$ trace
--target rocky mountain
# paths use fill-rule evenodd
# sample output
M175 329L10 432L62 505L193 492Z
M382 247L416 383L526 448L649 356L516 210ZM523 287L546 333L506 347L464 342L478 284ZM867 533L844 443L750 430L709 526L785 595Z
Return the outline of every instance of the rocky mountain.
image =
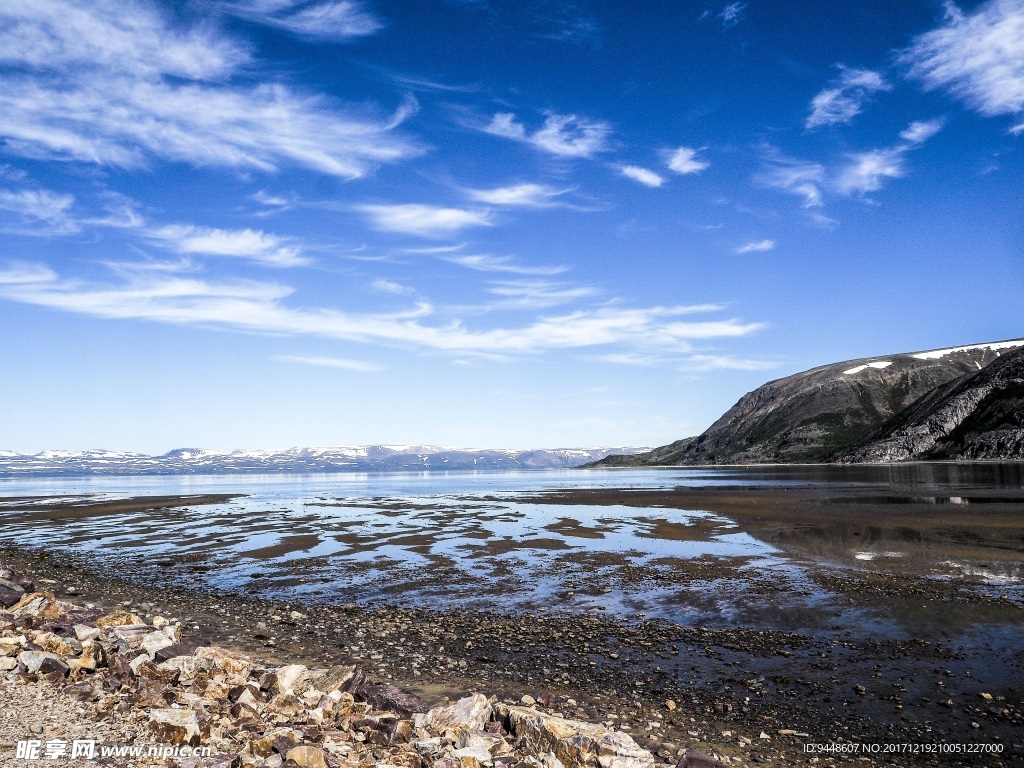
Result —
M159 456L136 453L99 450L81 451L46 451L35 454L23 454L0 450L0 477L32 476L133 475L306 472L382 472L386 471L534 469L574 467L612 455L645 452L648 448L614 447L567 449L503 450L499 449L470 450L436 446L367 446L314 448L295 448L279 451L240 450L224 452L196 449L177 449Z
M869 436L862 444L838 453L837 461L855 463L900 461L918 459L965 459L969 460L1024 459L1024 347L1006 353L980 371L952 381L935 389L898 414Z
M744 396L703 434L630 457L610 457L595 464L601 466L687 465L820 462L829 460L845 449L863 444L873 433L920 399L940 388L976 374L1002 355L1024 347L1024 339L1013 340L847 361L823 366L767 383Z

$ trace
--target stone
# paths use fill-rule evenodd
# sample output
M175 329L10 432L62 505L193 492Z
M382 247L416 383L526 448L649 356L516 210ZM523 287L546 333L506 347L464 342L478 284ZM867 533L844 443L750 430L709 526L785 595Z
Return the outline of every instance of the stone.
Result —
M16 659L30 672L45 675L54 672L59 672L63 675L69 672L69 668L62 658L52 653L41 651L28 650L20 653Z
M520 699L520 703L525 706L530 707L535 706L537 702L533 696L529 695L525 695Z
M17 604L23 597L25 593L24 589L18 585L8 581L0 579L0 606L7 608Z
M486 748L478 746L470 746L453 750L452 756L458 760L462 768L479 768L482 766L489 766L493 764L493 760L491 754Z
M45 651L64 656L72 656L80 654L82 650L82 645L76 638L63 638L50 632L36 632L33 637L33 642Z
M150 655L155 657L156 652L163 649L174 645L174 640L162 631L154 631L143 636L139 647Z
M711 756L697 751L687 750L677 764L675 768L725 768L725 764Z
M17 668L18 663L16 659L11 657L0 657L0 671L11 671Z
M76 639L82 642L89 640L94 640L98 638L100 633L99 628L81 624L77 624L72 627Z
M196 712L186 709L155 709L150 711L149 718L150 727L153 731L157 740L170 744L180 745L199 746L201 734Z
M328 765L325 754L322 750L313 746L305 745L300 745L288 751L285 757L286 762L288 761L293 762L301 768L328 768Z
M135 625L133 626L144 625L144 620L137 615L124 610L119 609L100 617L96 621L96 626L102 628Z
M355 670L355 666L345 666L337 665L331 667L326 673L314 678L311 682L312 686L318 690L328 693L338 689L349 679L353 676Z
M655 764L654 756L648 751L640 747L628 734L608 729L603 726L546 715L524 707L496 704L495 709L508 732L521 742L523 746L535 754L550 752L567 768L582 768L592 766L604 768L652 768Z
M233 654L219 648L211 646L202 646L195 649L193 655L203 669L218 669L230 675L235 675L247 677L253 666L251 659L240 654Z
M415 716L414 721L417 728L424 728L429 732L439 734L446 728L452 726L459 726L472 730L481 731L492 717L493 709L487 698L480 694L475 695L461 699L451 705L433 708L426 713Z
M278 693L291 693L308 674L308 668L304 665L296 664L279 667L275 672L276 679L275 683Z
M16 603L8 608L8 612L15 618L34 617L52 618L58 614L56 597L50 592L35 592L30 594L26 594Z

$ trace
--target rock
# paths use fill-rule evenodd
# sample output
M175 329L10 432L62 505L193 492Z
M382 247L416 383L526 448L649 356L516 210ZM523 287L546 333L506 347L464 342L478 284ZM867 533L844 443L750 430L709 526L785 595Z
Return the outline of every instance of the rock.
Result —
M446 728L452 726L459 726L470 730L481 731L492 717L493 709L487 698L480 694L475 695L461 699L451 705L431 709L427 713L415 716L414 721L417 728L422 728L433 734L439 734Z
M151 656L155 657L156 652L163 649L174 645L174 640L169 637L162 631L154 631L143 636L139 647L144 650Z
M0 579L0 606L7 608L17 604L24 596L25 590L19 585L4 579Z
M676 710L677 706L676 702L673 700L668 700L664 704L665 708L671 711Z
M157 740L174 745L185 744L192 746L198 746L200 742L200 727L195 711L184 709L155 709L150 711L149 718L150 727L153 731Z
M994 697L990 694L985 692L983 692L979 694L981 698L987 701L991 701Z
M203 646L195 649L193 655L201 667L208 670L215 669L221 670L229 675L235 675L243 677L247 677L254 666L252 660L240 654L233 654L219 648L211 646Z
M479 768L482 766L489 766L493 764L493 760L489 750L480 746L469 746L452 751L452 756L458 760L461 768Z
M285 757L286 761L293 762L301 768L328 768L325 753L321 750L315 747L307 745L300 745L288 751Z
M124 626L133 626L144 625L144 620L137 615L124 610L119 609L98 618L95 622L96 626L102 628Z
M342 687L345 682L353 676L355 670L355 666L342 666L333 666L325 673L315 678L311 681L313 687L326 693L336 690Z
M99 628L81 624L77 624L72 627L76 638L81 642L88 640L94 640L98 638L100 633Z
M54 618L59 612L55 596L48 592L35 592L23 596L18 602L8 608L8 612L15 618L30 617Z
M11 671L17 668L18 663L16 659L11 657L0 657L0 671Z
M25 666L28 672L44 675L54 672L58 672L62 675L67 674L69 668L62 658L52 653L41 651L28 650L20 653L17 658L18 662Z
M278 693L291 693L308 674L308 668L304 665L296 664L279 667L274 673L276 677L275 686Z
M639 747L629 735L593 724L545 715L522 707L497 704L495 709L504 722L505 728L533 753L550 752L567 768L587 768L599 766L603 768L652 768L656 762L650 752Z
M528 707L536 706L536 699L532 696L528 695L524 695L520 700L521 704Z
M726 768L724 763L706 754L691 750L687 750L677 764L675 768Z
M63 638L50 632L36 632L33 637L33 641L45 651L64 656L73 656L82 653L82 645L76 638Z

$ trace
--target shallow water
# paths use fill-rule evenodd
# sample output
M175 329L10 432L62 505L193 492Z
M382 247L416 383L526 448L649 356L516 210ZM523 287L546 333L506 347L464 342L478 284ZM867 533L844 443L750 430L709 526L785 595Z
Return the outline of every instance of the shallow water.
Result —
M868 498L875 505L956 504L1024 484L1021 465L911 465L895 467L778 467L663 470L556 470L548 471L308 475L304 474L63 478L0 481L0 542L72 552L104 568L129 567L143 577L279 597L529 610L603 611L611 614L660 616L680 622L787 624L787 628L814 627L836 598L809 576L810 567L888 568L906 561L934 579L969 579L999 590L1019 590L1023 574L1020 553L999 553L989 562L911 527L868 528L842 524L814 525L813 517L794 529L751 535L730 519L708 511L648 507L548 504L522 501L523 496L557 489L670 489L680 486L823 486L827 488L877 487L885 492ZM212 493L244 494L226 503L48 518L45 512L21 513L25 497L55 497L46 501L101 501L136 496L174 496Z

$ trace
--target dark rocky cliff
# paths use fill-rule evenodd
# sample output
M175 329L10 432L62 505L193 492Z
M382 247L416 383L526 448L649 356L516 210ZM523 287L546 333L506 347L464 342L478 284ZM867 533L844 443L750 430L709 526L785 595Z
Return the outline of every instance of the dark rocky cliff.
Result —
M1024 348L1024 339L939 350L899 354L834 363L773 381L745 395L703 434L630 457L609 457L595 464L599 466L687 465L827 462L853 446L860 446L885 425L923 398L941 395L943 385L950 386L981 371L1008 352ZM969 450L985 453L995 451L976 441ZM850 453L849 461L890 459L854 459Z

